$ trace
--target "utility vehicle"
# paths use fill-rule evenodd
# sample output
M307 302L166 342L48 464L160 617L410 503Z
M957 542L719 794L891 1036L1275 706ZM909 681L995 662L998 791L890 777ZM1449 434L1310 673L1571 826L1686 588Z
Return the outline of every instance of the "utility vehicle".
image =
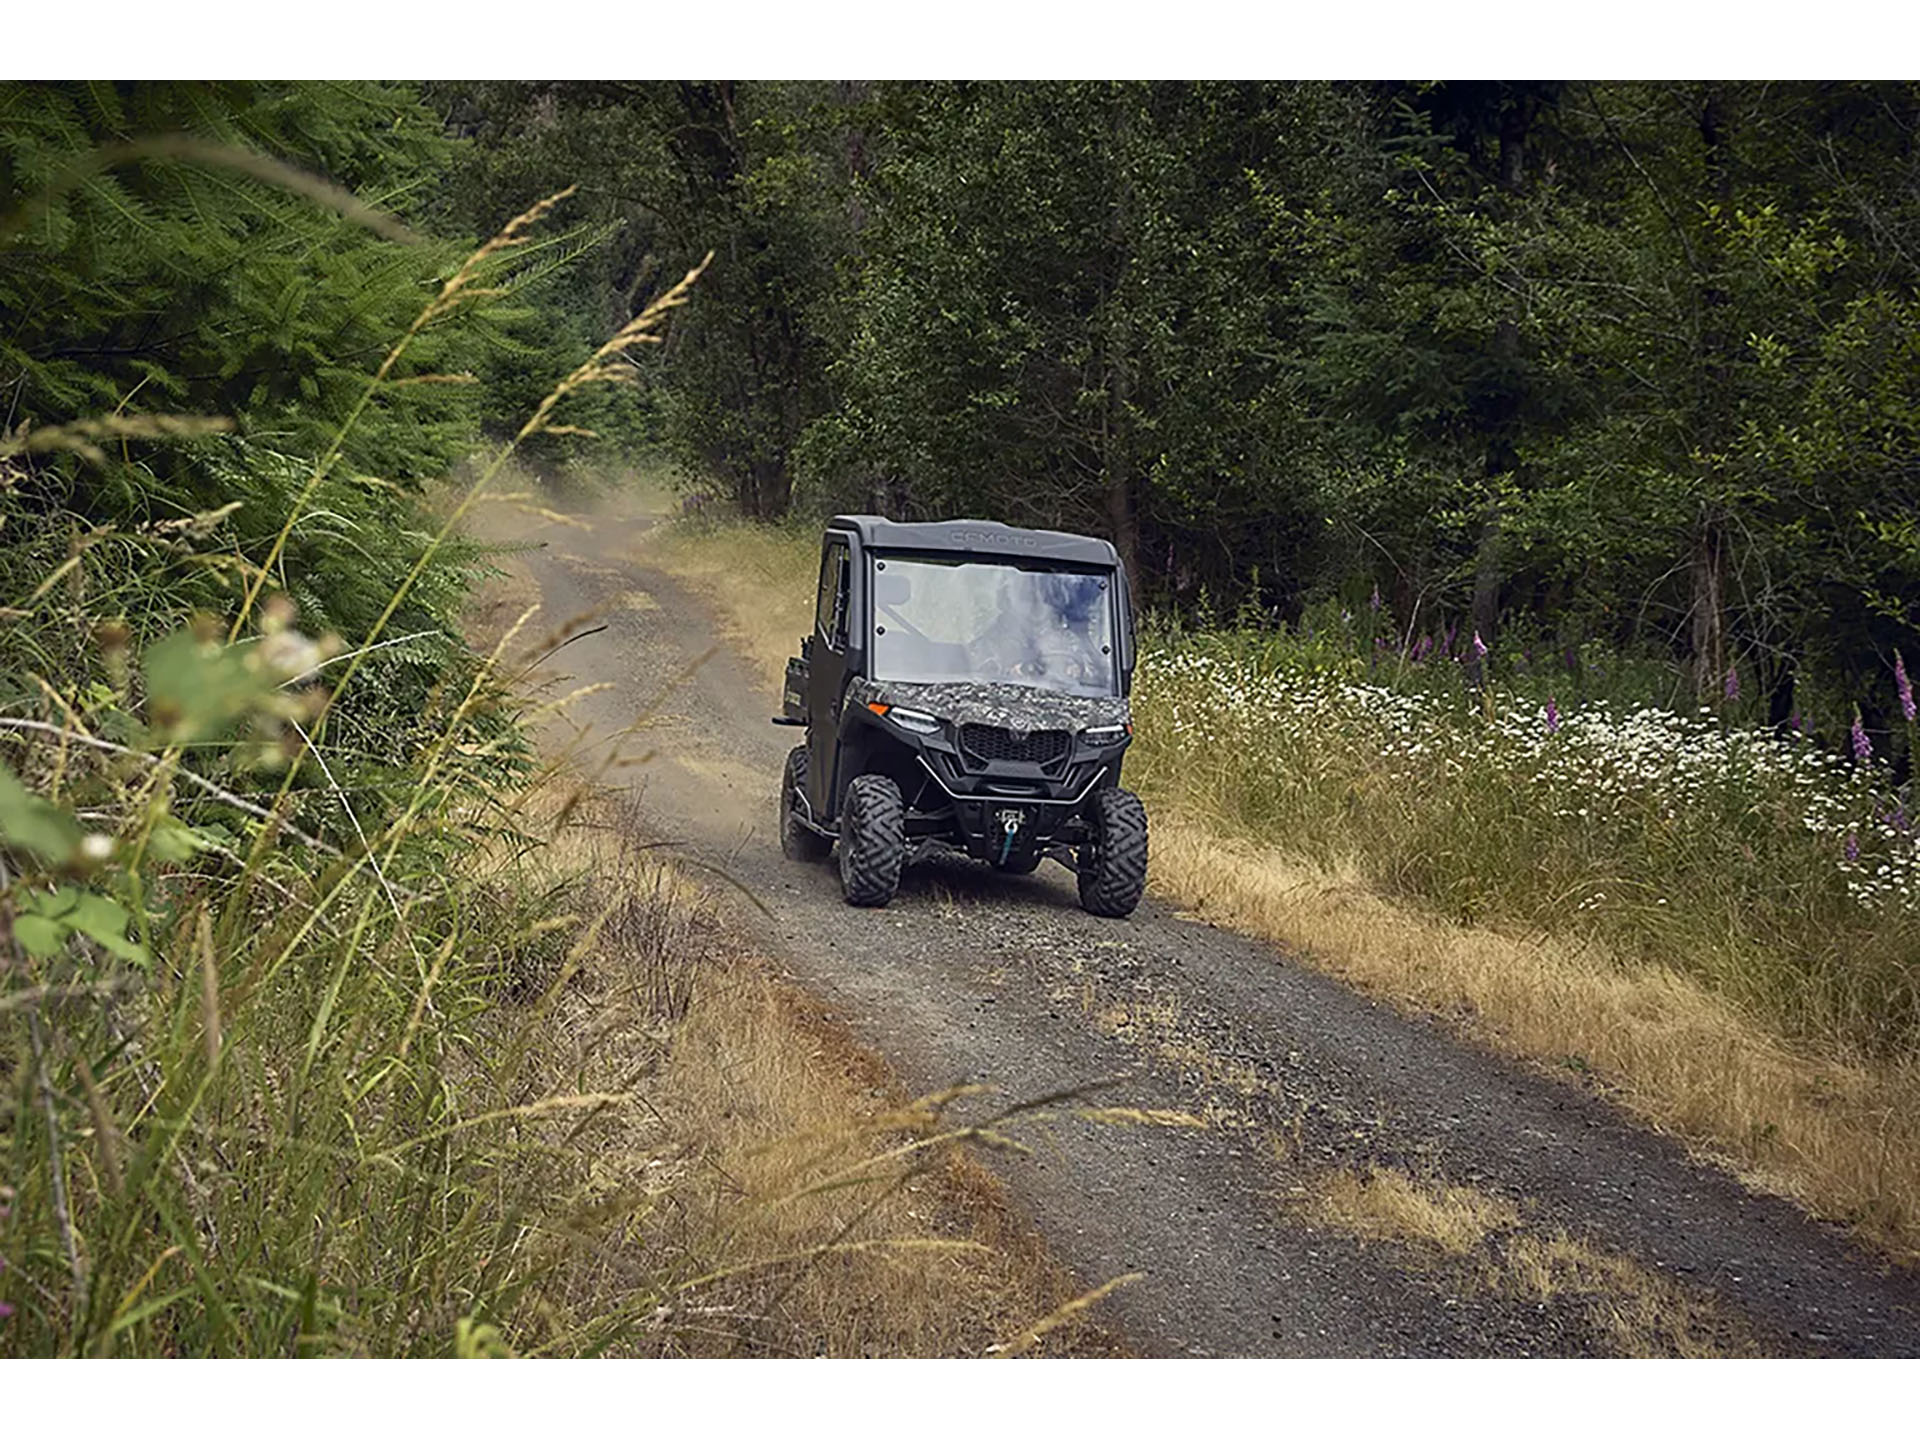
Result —
M1144 807L1118 780L1132 732L1128 699L1134 662L1134 627L1126 574L1112 545L1101 539L972 520L912 524L855 514L833 518L824 530L813 632L787 667L780 724L806 727L807 739L788 755L778 808L783 850L790 858L823 861L836 847L844 896L854 906L884 906L894 897L903 867L940 850L961 852L1001 870L1026 875L1049 857L1076 873L1082 906L1096 915L1126 917L1140 902L1148 864Z

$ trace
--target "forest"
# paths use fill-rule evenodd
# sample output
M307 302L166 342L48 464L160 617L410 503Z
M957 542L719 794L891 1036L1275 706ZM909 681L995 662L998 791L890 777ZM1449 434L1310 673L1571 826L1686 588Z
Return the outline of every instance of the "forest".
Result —
M553 293L573 324L606 325L652 284L712 248L715 267L646 389L645 417L628 432L669 446L690 477L757 517L850 508L911 516L975 514L1110 535L1155 603L1185 612L1255 609L1294 623L1317 601L1389 605L1405 648L1451 635L1458 654L1476 631L1497 659L1599 646L1670 668L1664 699L1741 695L1748 715L1841 735L1857 708L1875 745L1905 745L1895 659L1920 649L1915 290L1920 280L1920 93L1909 85L1753 84L729 85L428 87L454 134L475 141L455 192L463 223L480 230L535 190L577 178L579 214L611 237Z
M350 86L14 90L3 119L15 262L0 272L9 424L48 424L123 402L237 416L245 435L307 440L345 405L371 340L408 301L432 246L487 233L543 195L574 187L484 323L430 363L483 382L465 395L430 386L386 401L350 463L404 485L457 450L460 425L537 399L546 360L576 358L710 250L716 259L671 341L634 363L636 387L578 406L578 436L544 441L549 465L593 451L671 455L688 480L758 518L859 508L904 516L973 514L1110 535L1155 603L1187 614L1254 609L1294 623L1317 601L1390 606L1405 646L1477 634L1496 658L1603 646L1672 668L1670 692L1719 701L1731 687L1766 721L1844 731L1857 709L1877 746L1904 745L1895 657L1920 653L1915 287L1920 281L1920 91L1888 84L973 84L663 82ZM33 190L91 148L154 132L238 139L335 181L430 236L424 247L314 246L309 201L160 157L100 169L53 202ZM203 470L223 451L165 446L163 465ZM197 332L180 323L210 305L223 319Z

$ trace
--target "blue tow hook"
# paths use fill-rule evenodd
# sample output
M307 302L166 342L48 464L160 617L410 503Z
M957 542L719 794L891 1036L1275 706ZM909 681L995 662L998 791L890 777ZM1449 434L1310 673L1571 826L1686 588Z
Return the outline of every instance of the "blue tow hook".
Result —
M1003 828L1003 842L999 858L995 863L1003 867L1010 854L1012 843L1024 820L1023 814L1017 810L1005 810L1000 812L997 817Z

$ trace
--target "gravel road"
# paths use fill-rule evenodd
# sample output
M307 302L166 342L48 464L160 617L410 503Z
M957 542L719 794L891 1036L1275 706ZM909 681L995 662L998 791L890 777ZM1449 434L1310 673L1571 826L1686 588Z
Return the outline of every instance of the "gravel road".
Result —
M1756 1194L1633 1123L1578 1079L1540 1075L1469 1047L1438 1022L1400 1015L1263 944L1189 920L1152 898L1128 921L1098 920L1079 911L1070 875L1050 864L1030 878L1003 877L960 861L910 869L892 906L877 912L844 906L834 870L784 860L773 823L780 763L800 732L767 723L779 706L752 663L724 649L719 622L705 601L649 563L645 517L605 514L588 531L545 530L526 559L541 590L543 626L592 610L608 628L570 643L547 663L563 686L606 685L571 708L593 743L652 759L611 773L640 791L649 829L691 859L722 868L771 912L738 905L741 925L920 1092L975 1080L1021 1098L1112 1080L1089 1104L1171 1111L1206 1119L1205 1128L1098 1124L1066 1117L1027 1137L1035 1154L1006 1160L1002 1173L1056 1255L1089 1285L1136 1271L1144 1277L1103 1302L1101 1314L1139 1353L1205 1355L1571 1355L1617 1353L1626 1298L1575 1284L1547 1297L1491 1278L1489 1256L1357 1237L1310 1204L1318 1176L1380 1164L1513 1201L1532 1235L1566 1234L1655 1278L1655 1289L1703 1302L1695 1329L1717 1348L1800 1354L1920 1354L1920 1278L1889 1267L1782 1201Z

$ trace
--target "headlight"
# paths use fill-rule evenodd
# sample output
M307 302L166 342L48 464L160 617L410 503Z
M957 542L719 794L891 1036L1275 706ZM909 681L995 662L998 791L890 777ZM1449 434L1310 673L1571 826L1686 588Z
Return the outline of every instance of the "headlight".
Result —
M888 709L886 718L908 731L921 734L933 734L940 730L942 722L936 717L926 713L894 706Z
M1080 737L1083 742L1097 746L1114 745L1124 740L1131 734L1131 726L1127 724L1121 724L1087 728L1080 732Z

